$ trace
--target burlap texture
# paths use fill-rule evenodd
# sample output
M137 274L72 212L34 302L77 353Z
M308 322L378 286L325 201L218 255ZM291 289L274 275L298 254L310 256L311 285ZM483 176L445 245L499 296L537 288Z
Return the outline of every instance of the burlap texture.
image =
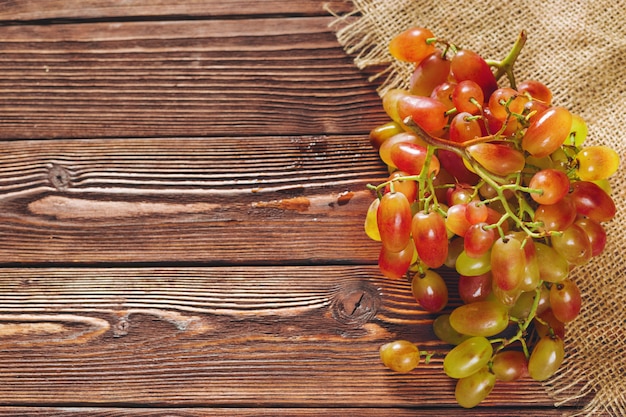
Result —
M566 342L567 357L559 373L545 384L546 390L554 397L556 405L568 404L581 407L575 415L626 415L626 299L625 262L622 249L626 239L625 216L626 118L623 108L626 104L626 2L601 0L557 0L550 2L535 0L485 0L478 2L451 0L353 0L354 12L337 18L331 26L336 30L337 38L360 68L386 66L386 70L377 74L380 95L389 88L407 85L413 66L392 61L387 49L388 42L396 34L413 25L428 27L439 37L473 50L490 59L503 59L522 28L527 31L528 40L515 66L516 80L534 79L544 82L553 92L555 104L564 106L585 118L589 129L587 144L608 144L618 151L622 160L620 168L610 181L619 213L607 226L609 240L604 254L592 260L590 264L573 271L572 276L583 292L584 305L580 316L567 327Z

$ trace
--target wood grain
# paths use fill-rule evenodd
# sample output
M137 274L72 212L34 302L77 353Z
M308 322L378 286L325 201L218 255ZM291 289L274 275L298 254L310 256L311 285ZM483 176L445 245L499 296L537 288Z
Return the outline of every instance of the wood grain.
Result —
M380 100L364 73L358 71L337 43L328 26L332 19L327 17L282 18L279 25L274 19L132 22L22 26L0 26L0 114L0 138L9 139L29 138L38 139L58 138L200 136L342 134L365 133L386 120L380 110Z
M387 174L364 136L325 136L145 139L14 141L0 143L0 263L194 262L228 264L339 262L372 263L377 259L378 248L365 234L362 227L365 212L374 196L365 186L369 183L379 183Z
M418 309L406 282L381 279L376 267L318 267L134 268L4 269L0 287L0 339L3 347L0 353L0 396L6 404L101 404L111 406L130 404L182 406L253 406L259 404L289 407L412 407L453 406L453 382L441 370L442 356L448 347L436 340L430 329L433 316ZM378 357L378 346L393 338L406 338L420 343L422 349L438 352L431 363L410 374L400 375L385 370ZM499 384L485 406L551 406L540 385L526 379L514 384ZM517 395L509 395L513 385Z
M204 18L219 16L260 16L275 15L279 16L310 15L328 15L325 6L336 12L346 12L351 10L349 3L344 1L292 0L288 1L268 0L239 1L231 0L226 0L218 2L208 2L204 0L187 0L183 2L172 0L152 0L148 2L139 0L125 1L95 0L84 1L78 0L46 0L46 6L42 8L41 2L30 0L4 2L0 11L0 20L18 23L42 20L76 20L95 19L102 20L123 19L127 20L138 19L145 20L149 18L163 20L174 17L179 18L183 17Z

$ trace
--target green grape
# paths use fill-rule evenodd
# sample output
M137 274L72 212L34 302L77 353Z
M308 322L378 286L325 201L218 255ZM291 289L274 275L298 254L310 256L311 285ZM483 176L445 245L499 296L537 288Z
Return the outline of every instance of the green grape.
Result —
M375 241L380 241L381 239L377 223L377 213L380 199L376 198L372 202L369 207L366 214L364 225L365 232L367 236L371 239Z
M509 315L518 319L523 320L527 319L530 313L535 300L536 292L534 291L529 291L527 292L523 292L509 311ZM538 315L544 311L550 306L549 299L550 290L546 286L541 286L538 304L535 314Z
M467 334L473 336L481 336L488 337L496 335L506 329L509 323L509 318L508 309L503 305L497 302L485 300L463 305L457 307L451 312L450 319L450 323L454 329L463 334Z
M491 255L490 251L485 252L482 256L475 258L470 257L463 249L458 256L455 263L455 270L461 275L472 276L483 275L491 270Z
M569 273L569 265L566 259L552 247L540 242L535 242L540 278L542 281L551 282L559 282L568 277Z
M473 408L482 402L492 391L496 383L496 376L485 366L473 374L458 380L455 389L455 398L459 405L465 408Z
M553 248L566 259L569 264L576 265L582 265L587 263L592 257L592 250L591 243L584 230L580 226L573 224L559 234L555 235L551 239Z
M380 356L382 361L385 366L394 371L401 373L407 373L418 367L420 360L420 353L418 347L412 342L404 340L398 340L384 344L380 348Z
M582 117L576 114L572 114L572 124L570 129L570 133L565 143L566 144L571 146L580 147L585 140L588 133L588 129L586 123Z
M497 380L504 381L514 381L519 379L526 375L528 371L528 362L525 355L522 351L512 350L502 350L493 357L491 369Z
M375 149L379 149L382 144L387 140L397 134L404 132L403 127L398 123L394 121L390 121L371 130L369 136L371 145Z
M453 345L457 345L470 338L472 336L464 335L458 332L451 326L449 321L450 315L448 314L440 314L433 322L433 330L436 336L441 340L449 344Z
M586 181L594 181L608 178L614 174L618 168L620 160L619 154L613 149L607 146L601 145L596 146L591 146L583 148L576 156L577 167L576 168L576 173L581 180Z
M533 349L528 362L528 371L531 378L538 381L543 381L548 379L555 374L562 363L565 355L564 348L564 343L561 337L546 335L539 340Z
M489 363L493 353L493 349L489 340L484 337L471 337L453 348L446 355L444 359L443 366L444 371L449 377L457 379L464 378L476 372Z

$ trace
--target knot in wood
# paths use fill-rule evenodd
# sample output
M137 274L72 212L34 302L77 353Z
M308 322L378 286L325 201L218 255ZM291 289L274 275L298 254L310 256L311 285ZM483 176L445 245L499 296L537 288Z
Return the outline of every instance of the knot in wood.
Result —
M365 324L376 315L380 301L378 291L366 282L358 281L360 282L352 282L342 285L331 305L332 316L340 323L359 326Z
M68 170L62 166L57 164L51 164L48 171L48 179L51 185L55 188L60 191L64 191L70 188L72 184L71 176Z

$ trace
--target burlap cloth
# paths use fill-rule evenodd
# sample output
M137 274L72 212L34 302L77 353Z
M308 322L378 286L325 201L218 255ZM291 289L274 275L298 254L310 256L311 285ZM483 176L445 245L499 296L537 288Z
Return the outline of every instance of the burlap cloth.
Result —
M374 77L381 95L388 88L407 85L412 66L391 62L386 45L394 35L413 25L427 26L438 36L466 48L471 49L490 59L503 59L522 28L527 31L528 40L515 66L516 80L521 81L530 78L545 82L553 92L555 104L564 106L585 118L589 129L588 144L608 144L619 152L622 162L619 170L610 180L618 211L613 221L606 225L609 239L605 252L585 266L573 271L572 276L583 292L584 305L580 316L567 327L566 342L567 357L559 373L545 384L546 391L554 397L556 405L580 406L575 415L605 415L626 416L626 264L623 254L623 246L626 241L625 213L626 131L626 2L622 0L557 0L549 2L536 0L485 0L478 2L453 0L353 0L354 12L337 17L332 25L340 42L359 68L386 66L387 70Z

